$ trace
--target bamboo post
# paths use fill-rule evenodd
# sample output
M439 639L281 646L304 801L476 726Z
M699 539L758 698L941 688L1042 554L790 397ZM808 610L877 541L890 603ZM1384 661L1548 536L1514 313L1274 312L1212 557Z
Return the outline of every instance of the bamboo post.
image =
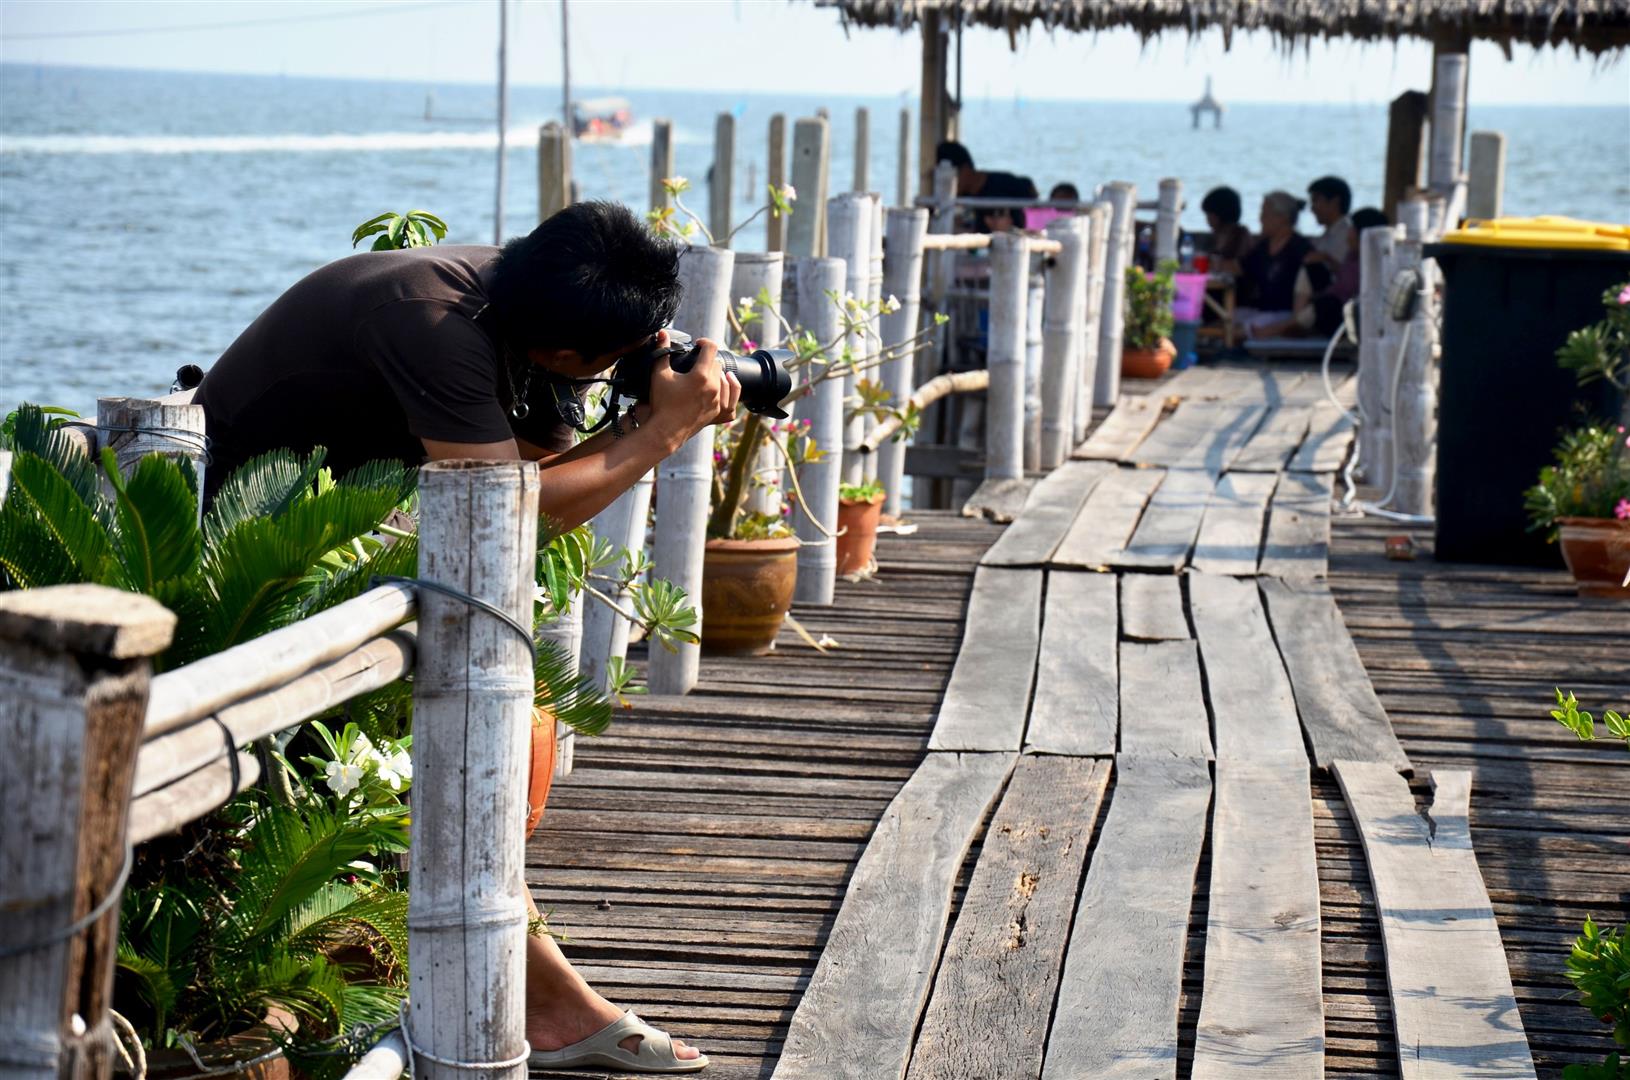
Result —
M1482 131L1470 134L1467 175L1468 183L1466 214L1468 218L1483 220L1498 218L1502 212L1506 146L1505 136L1501 133Z
M1442 219L1430 226L1429 238L1454 223L1464 206L1462 160L1467 84L1468 57L1463 53L1446 53L1436 56L1431 126L1428 182L1431 189L1444 199Z
M868 260L867 297L874 311L881 310L884 269L884 210L881 195L869 192L870 225L869 229L870 251ZM880 353L882 348L881 319L871 323L867 338L867 354ZM878 463L876 456L868 453L860 455L864 478L867 482L876 480ZM886 387L886 369L904 362L896 360L883 363L883 367L872 371L865 377ZM876 416L868 414L862 417L862 438L878 423Z
M143 456L157 452L193 468L200 495L204 489L207 447L203 406L193 404L170 404L155 400L118 397L98 398L97 426L101 447L114 450L120 474L127 476ZM201 521L202 501L200 497L199 515Z
M786 120L783 114L778 113L771 116L769 123L767 142L768 159L766 173L768 187L779 189L786 183ZM766 221L766 251L778 252L786 250L786 231L787 219L779 216L769 216ZM758 197L760 193L754 192L754 199Z
M990 372L986 414L986 479L1017 479L1023 476L1023 430L1026 312L1028 304L1028 242L1021 234L1003 233L992 237L990 248L990 308L987 365Z
M1154 243L1154 254L1157 266L1164 261L1178 259L1179 233L1179 223L1182 206L1182 184L1179 179L1167 178L1159 181L1158 202Z
M596 599L586 603L582 617L582 649L580 657L581 673L597 687L608 688L610 661L626 659L630 625L628 619L611 610L608 605ZM592 520L591 527L595 535L608 541L615 548L632 552L637 556L644 547L655 472L649 472L634 485L622 493ZM632 613L632 592L627 588L607 597L625 612Z
M843 260L846 268L844 292L863 302L867 296L871 244L870 235L872 220L870 200L864 195L851 193L836 196L829 200L827 209L828 231L827 247L833 257ZM845 483L859 484L863 479L865 466L857 449L865 434L863 417L856 415L844 417L842 434L842 476ZM863 328L849 331L844 343L852 357L858 360L869 352L869 336ZM853 371L847 371L842 380L845 411L853 409L857 401L857 377ZM833 363L841 363L841 357L832 357Z
M1107 201L1098 201L1092 205L1087 215L1088 228L1085 320L1079 364L1079 380L1076 386L1074 405L1074 444L1078 445L1086 439L1095 404L1113 405L1113 401L1098 402L1095 389L1101 348L1102 308L1105 290L1105 274L1112 209Z
M1397 247L1400 266L1419 271L1419 291L1409 326L1409 337L1400 362L1395 416L1396 434L1394 507L1405 514L1428 515L1433 512L1436 435L1436 368L1437 322L1435 306L1437 266L1434 260L1422 258L1422 247L1430 238L1430 221L1441 219L1431 200L1407 200L1400 207L1406 237Z
M729 293L732 297L753 299L760 320L746 328L748 336L761 348L775 348L781 345L783 330L776 313L780 312L784 277L784 256L779 252L754 253L738 252L735 256ZM771 515L780 514L784 492L782 487L783 459L778 449L767 440L758 450L751 465L752 475L757 482L749 487L746 505L749 511ZM771 302L769 310L756 305L756 299L762 291L768 292ZM777 433L771 431L768 438L777 438Z
M717 246L728 248L731 225L735 139L735 117L727 112L721 112L716 119L713 165L709 187L709 229Z
M1361 280L1359 321L1360 325L1357 395L1360 423L1358 429L1360 470L1367 483L1385 488L1391 483L1391 380L1396 358L1396 345L1387 305L1397 234L1394 225L1366 228L1360 238Z
M884 274L884 290L901 302L898 310L884 315L880 323L882 345L885 349L898 350L919 331L923 250L929 215L927 209L900 207L887 210ZM886 512L898 516L903 510L902 494L906 449L904 442L889 440L879 447L878 476L887 493ZM903 408L914 391L914 356L901 356L885 366L882 376L894 408Z
M799 202L786 227L786 252L795 256L825 255L826 235L827 181L829 152L829 126L825 120L816 117L799 119L794 126L791 174Z
M896 174L896 206L906 207L911 205L911 188L910 177L911 111L907 108L900 109L897 167Z
M540 126L538 146L538 174L539 222L545 220L572 203L571 190L571 137L558 121L549 121Z
M13 456L13 452L0 450L0 508L4 505L9 489Z
M836 559L835 547L818 525L835 531L842 460L836 452L842 441L843 411L843 380L830 377L819 384L807 402L807 418L812 422L808 434L825 457L802 467L799 477L804 500L815 521L798 506L792 514L796 533L804 542L797 552L796 601L829 606L834 598ZM797 262L797 290L800 298L811 298L800 310L800 324L824 344L837 338L843 326L838 306L826 301L826 292L842 291L846 268L842 259L808 257Z
M22 1078L106 1078L112 1073L113 1043L109 1017L122 891L131 855L126 839L131 788L149 686L150 658L169 645L177 618L149 597L95 585L72 585L0 594L0 794L0 973L0 1074ZM101 914L76 933L64 933L99 910Z
M1385 167L1383 210L1389 221L1397 222L1398 205L1411 191L1421 186L1422 150L1427 123L1427 95L1421 91L1406 91L1394 100L1389 107L1388 132Z
M703 562L713 476L714 426L704 427L657 467L657 505L652 556L655 575L668 580L684 591L698 611L697 634L701 633L706 614L701 608ZM683 297L675 323L696 337L725 342L733 254L726 249L693 247L686 250L678 268ZM695 686L699 672L699 646L681 643L673 653L665 649L651 650L648 679L652 693L686 694Z
M1027 301L1025 325L1023 422L1023 461L1026 471L1041 470L1042 411L1041 386L1044 348L1043 319L1045 304L1045 279L1043 274L1027 267ZM1029 258L1028 263L1038 262L1037 258Z
M650 206L654 209L663 209L672 205L672 201L663 184L664 180L674 176L674 151L672 137L672 121L665 119L654 119L652 126L650 192Z
M1124 303L1126 270L1131 264L1133 228L1132 220L1136 202L1135 186L1126 182L1112 182L1105 191L1112 213L1104 271L1105 275L1100 323L1100 342L1093 397L1095 402L1113 403L1119 395L1123 338L1125 321Z
M571 671L575 674L581 672L584 640L584 604L587 598L580 593L554 621L546 624L537 631L539 642L551 642L567 657ZM553 776L559 779L570 775L573 765L575 746L575 732L566 725L556 720L556 751Z
M1062 251L1054 258L1048 272L1042 318L1044 343L1041 390L1042 414L1039 468L1047 471L1059 467L1068 457L1073 445L1075 401L1081 381L1079 366L1085 323L1087 268L1090 226L1088 218L1075 216L1057 219L1046 226L1046 235L1062 244Z
M866 192L869 187L869 111L865 106L855 108L855 133L852 192Z

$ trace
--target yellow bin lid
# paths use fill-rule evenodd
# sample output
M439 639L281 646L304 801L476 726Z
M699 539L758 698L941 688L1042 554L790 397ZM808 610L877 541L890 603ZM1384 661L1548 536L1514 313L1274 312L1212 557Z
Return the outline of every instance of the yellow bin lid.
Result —
M1548 215L1525 218L1510 217L1487 220L1468 220L1463 227L1443 234L1442 242L1486 246L1613 251L1630 252L1630 225L1586 221L1560 216Z

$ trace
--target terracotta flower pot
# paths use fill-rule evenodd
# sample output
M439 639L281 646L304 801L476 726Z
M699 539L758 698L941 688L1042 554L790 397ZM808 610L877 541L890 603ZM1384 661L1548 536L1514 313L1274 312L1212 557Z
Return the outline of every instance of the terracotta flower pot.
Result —
M702 615L702 647L705 652L727 655L762 655L770 651L792 602L796 575L796 553L800 543L795 536L762 540L709 540L705 547L701 603Z
M1176 355L1175 347L1169 339L1163 338L1155 349L1140 349L1124 348L1122 358L1122 376L1130 378L1143 378L1148 379L1159 378L1167 371Z
M276 1051L273 1029L291 1034L299 1029L299 1021L295 1016L273 1005L261 1023L242 1032L217 1041L198 1044L195 1051L208 1070L232 1069L233 1063L254 1059ZM201 1072L191 1056L183 1049L157 1049L148 1052L146 1076L152 1080L178 1080L209 1075ZM228 1073L234 1080L291 1080L291 1064L278 1050L274 1056L249 1067ZM116 1071L128 1075L121 1062L116 1058Z
M527 801L528 809L525 834L530 837L541 820L552 782L557 750L557 727L555 715L546 709L536 707L532 710L531 747Z
M1564 517L1558 521L1561 548L1564 559L1575 580L1578 593L1582 596L1612 597L1630 601L1630 588L1623 587L1626 573L1630 570L1630 520L1598 518Z
M886 496L880 495L870 501L840 499L837 520L841 532L836 541L836 572L840 575L855 573L871 565L879 522Z

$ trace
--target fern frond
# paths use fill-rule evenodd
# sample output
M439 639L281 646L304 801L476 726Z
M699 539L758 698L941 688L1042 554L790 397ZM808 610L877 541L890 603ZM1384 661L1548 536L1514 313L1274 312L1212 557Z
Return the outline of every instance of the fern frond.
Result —
M551 712L560 721L575 731L588 736L600 735L610 727L613 714L611 703L592 680L577 673L568 654L553 642L537 640L534 679L537 690L534 704Z
M197 497L191 469L184 469L175 460L156 453L142 458L127 481L121 478L115 465L103 463L116 497L112 551L126 587L152 596L161 582L186 576L198 567L201 549L201 535L197 522Z

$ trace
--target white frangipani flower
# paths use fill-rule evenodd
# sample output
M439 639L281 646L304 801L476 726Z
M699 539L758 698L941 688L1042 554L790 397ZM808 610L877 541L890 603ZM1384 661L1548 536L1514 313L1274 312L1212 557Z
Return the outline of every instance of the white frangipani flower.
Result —
M399 749L387 755L375 751L373 756L379 779L389 785L393 791L400 791L406 784L411 782L412 772L411 757L407 751Z
M891 293L887 298L884 306L884 310L890 313L897 312L901 307L901 303L895 294Z
M789 202L796 201L797 196L795 187L790 183L784 183L781 187L781 193L784 199Z
M348 762L330 761L326 768L325 782L336 795L342 797L347 796L358 787L364 776L364 766Z

